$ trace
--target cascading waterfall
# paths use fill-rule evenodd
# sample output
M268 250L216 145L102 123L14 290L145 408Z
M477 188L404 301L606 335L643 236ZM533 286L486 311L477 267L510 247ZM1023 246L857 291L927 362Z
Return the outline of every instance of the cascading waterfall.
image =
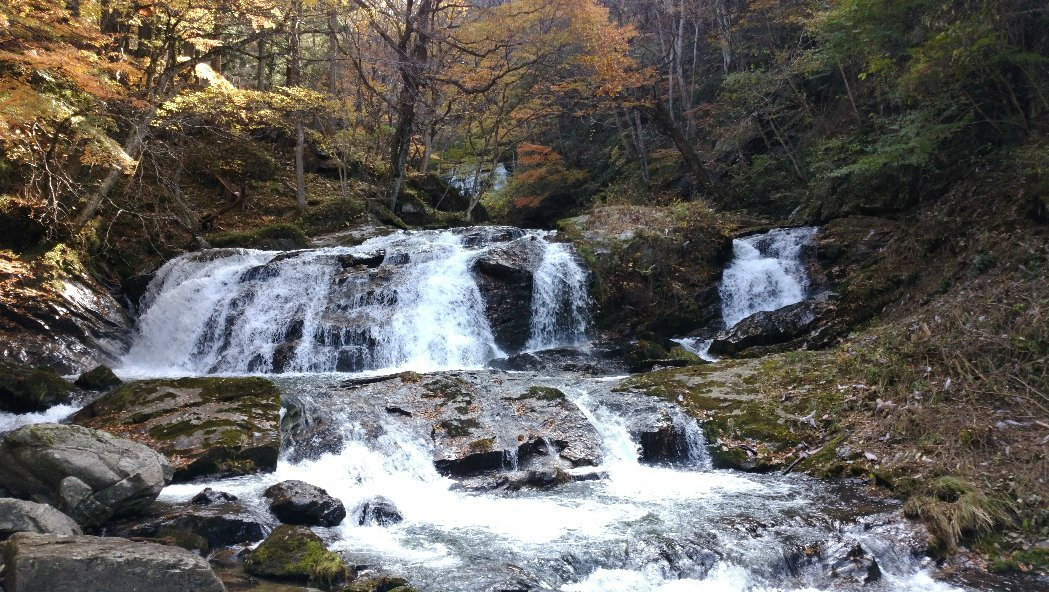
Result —
M494 240L500 229L474 232L441 231L401 232L369 240L356 247L336 247L279 253L239 249L210 250L178 257L161 268L142 303L136 338L123 361L123 371L130 374L332 372L407 368L420 371L476 367L502 355L486 316L486 306L471 267L488 250L507 243L507 236ZM542 261L535 270L530 349L575 346L584 342L588 320L587 276L567 244L549 242L547 233L502 229L517 240L538 242L543 250Z
M525 348L532 351L568 346L578 346L586 343L590 319L590 300L588 290L588 274L568 245L561 243L551 243L545 250L543 259L534 276L533 293L533 311L531 323L531 336Z
M804 247L811 242L818 230L815 226L779 229L739 239L733 240L733 259L724 271L719 288L722 316L725 328L731 328L744 319L758 312L776 310L802 301L807 295L809 278L801 257ZM682 338L675 341L708 361L716 361L708 352L711 343L710 339Z
M754 313L775 310L799 302L805 298L808 279L801 257L803 247L811 241L817 231L814 227L779 229L763 234L737 239L733 243L733 262L725 269L719 289L722 302L722 314L726 327L731 327Z
M554 489L485 494L464 492L433 468L432 441L387 416L383 400L370 401L374 414L353 419L327 401L310 405L338 419L344 442L341 450L293 462L286 451L274 474L169 486L161 496L168 501L186 501L207 485L233 494L265 514L263 491L272 483L296 478L317 485L343 501L352 516L337 527L322 530L334 550L345 552L357 563L377 565L408 578L418 589L472 592L507 589L641 592L711 590L742 592L862 590L870 592L961 592L930 579L916 559L893 550L893 532L880 529L875 521L853 527L822 514L822 508L835 506L835 489L812 479L715 471L705 467L705 452L688 466L650 466L639 462L640 447L627 428L626 419L605 407L597 381L560 385L600 437L603 459L599 467L578 470L603 476L598 480L584 480ZM883 579L867 585L820 574L818 568L804 577L790 576L784 567L785 556L800 545L841 538L845 545L861 544L878 558ZM405 520L390 526L358 525L351 510L378 495L392 501ZM324 391L324 377L277 379L300 398Z

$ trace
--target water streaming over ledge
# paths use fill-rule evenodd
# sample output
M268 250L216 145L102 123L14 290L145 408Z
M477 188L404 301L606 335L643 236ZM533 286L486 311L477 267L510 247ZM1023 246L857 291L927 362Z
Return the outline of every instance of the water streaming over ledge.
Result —
M123 372L135 374L294 373L350 372L386 369L433 370L478 367L504 354L492 333L474 269L476 261L494 248L518 248L526 255L539 244L538 266L535 272L528 349L541 349L584 344L588 327L588 276L569 245L553 242L549 233L495 227L477 230L400 232L369 240L356 247L333 247L281 253L240 249L217 249L188 254L170 261L160 269L143 301L134 343L123 359Z
M809 280L802 256L804 248L812 241L818 231L817 227L799 227L778 229L733 240L733 259L724 271L719 288L722 317L725 328L731 328L747 317L759 312L776 310L800 302L808 296ZM712 340L699 338L682 338L674 340L684 347L708 361L716 361L708 352Z
M395 503L405 521L391 526L360 525L352 518L331 529L315 529L354 564L378 566L425 591L488 592L498 590L589 592L794 591L948 592L958 589L931 579L926 561L907 540L910 532L894 503L867 498L854 485L827 483L801 476L753 475L712 469L701 429L692 418L666 403L642 412L672 419L683 461L654 465L640 462L641 444L628 416L647 406L616 390L622 377L545 377L521 373L473 373L495 385L519 384L515 393L536 384L562 389L597 436L601 452L599 466L569 469L578 480L554 488L472 492L436 469L431 431L411 428L408 419L390 412L385 394L349 397L338 386L346 379L322 373L345 370L408 369L420 371L476 367L503 353L489 323L475 267L478 260L513 241L540 245L533 263L528 349L586 345L589 320L588 277L569 247L538 231L496 239L494 230L395 233L360 245L278 253L244 250L214 250L182 256L162 268L143 303L137 340L125 359L125 371L146 375L272 372L286 403L312 424L334 426L339 446L310 452L310 442L284 421L285 445L276 473L167 487L161 499L183 502L206 486L233 493L265 514L264 488L285 479L300 479L322 487L352 510L361 502L381 495ZM732 315L800 300L806 290L798 253L814 230L799 229L740 240L725 286L761 297L728 299ZM820 563L798 551L822 544L841 557L858 548L878 562L880 578L870 584L836 575L834 564ZM556 456L556 446L538 433L544 455ZM519 469L515 450L504 459L503 471Z

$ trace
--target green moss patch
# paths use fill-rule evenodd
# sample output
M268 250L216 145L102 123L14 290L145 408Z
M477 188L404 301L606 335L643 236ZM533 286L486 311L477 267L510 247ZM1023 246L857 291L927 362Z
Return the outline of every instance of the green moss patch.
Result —
M206 239L211 246L219 248L247 248L265 250L291 250L309 247L309 240L303 230L298 226L288 223L281 223L259 228L251 231L220 233L208 235Z
M322 586L328 589L346 578L347 570L346 565L338 554L327 550L322 539L305 526L280 525L245 559L244 565L247 572L258 576L292 580Z
M280 393L270 381L260 378L214 378L209 377L134 382L122 385L85 408L73 418L76 423L118 434L141 442L168 456L175 468L175 481L183 481L204 475L237 475L274 470L280 448L279 421Z

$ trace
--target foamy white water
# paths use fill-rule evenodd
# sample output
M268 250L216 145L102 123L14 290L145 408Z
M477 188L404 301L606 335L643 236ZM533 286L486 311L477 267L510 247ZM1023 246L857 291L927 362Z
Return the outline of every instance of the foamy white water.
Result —
M41 423L56 423L61 421L79 410L81 407L77 405L61 404L50 408L45 411L21 414L5 412L0 412L0 434L5 433L26 425Z
M369 240L357 247L336 247L281 253L240 249L220 249L188 254L168 262L158 273L144 299L133 344L123 359L121 373L131 375L227 374L284 372L303 373L399 369L423 371L479 367L502 355L485 314L485 303L471 270L476 259L498 244L454 231L398 232ZM588 322L586 274L567 245L547 241L547 233L536 232L529 236L545 250L542 262L535 272L535 290L531 314L533 331L530 343L539 347L575 346L584 341ZM370 257L383 259L368 271L354 265Z
M803 247L811 241L817 231L814 227L776 229L767 233L734 240L733 245L734 258L724 272L719 291L722 302L722 313L726 327L731 327L756 312L775 310L799 302L805 298L809 278L800 257Z

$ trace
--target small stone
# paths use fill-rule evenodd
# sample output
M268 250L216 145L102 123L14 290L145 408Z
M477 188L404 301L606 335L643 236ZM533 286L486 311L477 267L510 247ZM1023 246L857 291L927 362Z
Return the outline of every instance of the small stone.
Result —
M353 513L359 526L387 526L398 523L403 522L403 516L393 502L387 498L381 496L377 496L360 504L354 509Z

